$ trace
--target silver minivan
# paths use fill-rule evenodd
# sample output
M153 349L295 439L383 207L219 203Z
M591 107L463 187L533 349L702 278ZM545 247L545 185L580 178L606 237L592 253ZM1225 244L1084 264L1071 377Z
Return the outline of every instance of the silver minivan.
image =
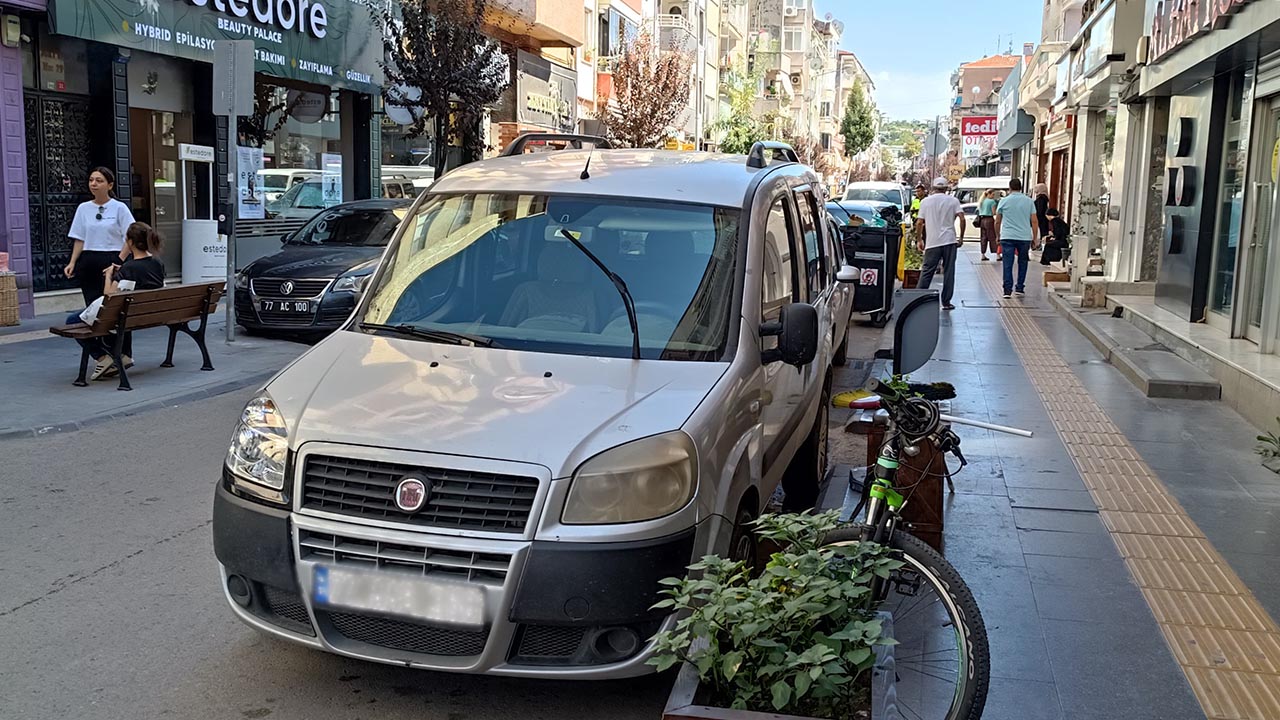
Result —
M748 525L781 483L788 509L812 507L826 474L830 370L848 320L854 271L837 267L819 179L786 145L759 142L749 156L594 148L505 156L461 167L437 181L411 208L347 323L274 377L243 410L216 489L212 527L224 594L235 615L260 631L325 651L381 662L438 670L546 677L615 678L649 673L650 637L672 619L653 608L660 578L681 574L692 560L710 552L750 560L757 550Z

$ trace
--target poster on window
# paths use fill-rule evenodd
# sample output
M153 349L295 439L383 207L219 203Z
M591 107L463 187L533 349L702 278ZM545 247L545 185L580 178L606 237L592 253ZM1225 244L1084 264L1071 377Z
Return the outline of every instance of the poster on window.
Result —
M321 157L322 165L322 198L325 208L341 203L343 199L342 180L342 158L341 154L322 153Z
M261 148L237 146L237 183L238 205L237 210L239 219L263 219L265 215L265 192L262 186L260 172L263 168L263 152Z

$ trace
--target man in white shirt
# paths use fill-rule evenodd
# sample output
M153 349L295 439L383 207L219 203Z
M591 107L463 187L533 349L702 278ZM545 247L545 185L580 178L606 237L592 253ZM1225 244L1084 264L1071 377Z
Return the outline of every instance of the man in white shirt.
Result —
M936 177L932 184L932 194L922 200L915 228L918 239L918 246L925 255L917 289L928 289L941 263L944 275L941 297L943 309L953 310L952 299L954 291L957 249L962 244L966 223L964 212L958 199L948 193L949 183L944 177ZM956 234L955 222L958 217L960 222L960 234Z

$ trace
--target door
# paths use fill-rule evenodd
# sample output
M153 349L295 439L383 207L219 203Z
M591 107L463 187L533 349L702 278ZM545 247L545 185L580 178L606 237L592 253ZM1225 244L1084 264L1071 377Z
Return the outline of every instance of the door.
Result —
M40 292L76 287L78 281L64 277L63 270L70 258L72 242L67 236L78 203L89 199L87 180L90 168L89 119L87 97L38 92L28 89L23 95L27 144L27 187L30 207L32 279L33 291Z
M1266 339L1274 337L1275 309L1267 310L1268 295L1276 295L1273 279L1274 252L1277 218L1277 186L1280 179L1280 100L1271 103L1262 113L1252 180L1250 187L1254 203L1243 261L1245 278L1241 300L1243 313L1244 337L1263 345L1263 351L1270 351L1272 343ZM1270 334L1263 331L1268 324L1272 325Z
M795 210L788 193L775 195L768 214L762 246L760 306L762 323L779 321L783 307L802 298L796 265L802 264L803 252L796 253L797 237ZM779 361L764 366L760 402L760 418L763 434L765 477L776 482L792 451L787 446L799 423L795 419L804 390L804 371ZM778 337L760 337L762 352L777 348Z

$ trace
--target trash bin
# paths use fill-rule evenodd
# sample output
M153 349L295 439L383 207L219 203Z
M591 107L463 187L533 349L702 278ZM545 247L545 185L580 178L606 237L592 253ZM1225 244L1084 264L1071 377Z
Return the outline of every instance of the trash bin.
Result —
M883 227L845 225L841 227L842 240L847 262L859 271L859 279L854 285L853 311L868 315L875 326L882 327L891 319L901 232L901 226L896 222Z

